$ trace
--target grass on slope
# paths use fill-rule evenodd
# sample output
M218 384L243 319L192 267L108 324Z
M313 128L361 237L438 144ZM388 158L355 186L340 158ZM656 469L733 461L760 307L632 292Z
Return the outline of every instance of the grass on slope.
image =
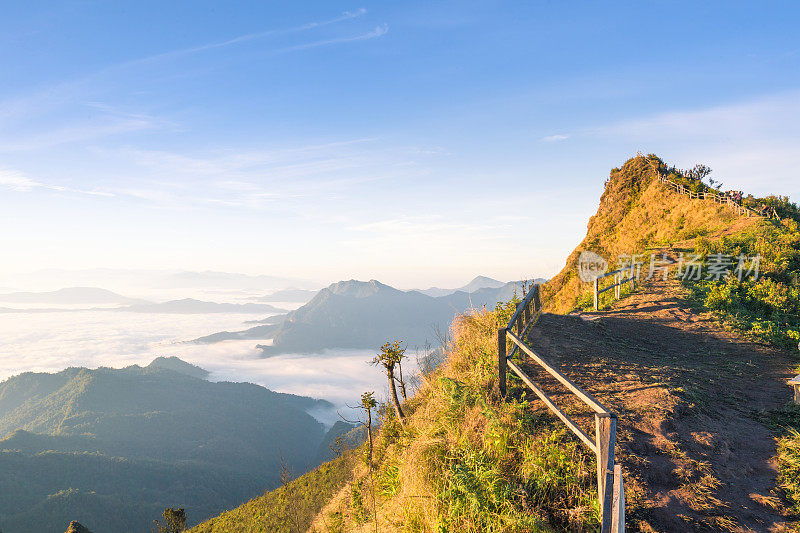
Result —
M575 531L593 530L598 525L598 507L595 490L595 466L577 441L550 418L532 415L523 396L501 402L497 394L496 335L498 326L507 322L515 306L514 301L491 311L483 311L461 318L454 326L447 362L435 372L426 376L418 394L406 403L408 418L404 426L389 413L376 440L373 476L369 476L365 448L361 449L363 461L362 468L346 498L318 521L315 530L321 532L367 531L444 533L449 532L535 532L569 528Z
M236 508L200 524L188 530L193 533L296 533L305 532L321 508L345 485L352 475L355 452L350 451L335 459L326 463L277 489L255 498Z

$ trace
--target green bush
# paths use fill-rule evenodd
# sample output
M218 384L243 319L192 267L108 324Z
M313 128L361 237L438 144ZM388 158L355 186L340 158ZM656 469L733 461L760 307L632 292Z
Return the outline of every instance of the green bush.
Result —
M728 323L738 329L763 341L787 347L795 347L800 339L800 287L797 282L800 271L800 228L797 221L789 218L778 222L765 220L753 231L713 241L705 238L697 238L695 252L706 256L719 253L729 255L735 258L741 255L749 257L760 256L759 276L742 277L730 276L721 280L684 281L690 292L690 297L716 313Z

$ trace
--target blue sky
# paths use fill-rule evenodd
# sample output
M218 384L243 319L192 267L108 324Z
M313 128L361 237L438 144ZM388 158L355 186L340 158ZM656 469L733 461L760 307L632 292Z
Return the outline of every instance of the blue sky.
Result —
M4 273L50 268L188 268L296 276L326 282L344 278L377 279L403 287L460 284L479 273L504 279L553 275L583 235L588 217L594 213L608 171L639 151L654 152L682 168L705 162L728 187L800 198L796 167L800 143L800 6L794 2L156 2L3 2L0 24L0 241Z

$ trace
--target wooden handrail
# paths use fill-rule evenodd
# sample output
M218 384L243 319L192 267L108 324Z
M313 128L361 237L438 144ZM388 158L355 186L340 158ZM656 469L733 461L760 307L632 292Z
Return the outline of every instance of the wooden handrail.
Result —
M593 282L593 306L595 311L599 310L599 295L611 289L615 289L615 296L618 300L621 296L621 287L626 283L631 283L631 292L635 289L636 278L634 273L636 265L632 262L630 266L607 273L597 277ZM613 284L600 290L599 286L600 280L613 275L618 279ZM622 274L629 271L630 273L630 277L622 279Z
M552 401L532 380L520 367L516 365L513 361L509 360L507 363L509 368L530 388L534 391L537 395L564 423L571 430L583 441L590 450L597 453L597 448L596 444L571 418L552 402Z
M597 413L601 414L608 415L609 411L593 397L588 393L573 383L562 373L529 348L521 339L509 331L507 335L532 359L560 382L568 389Z
M498 329L498 386L501 396L506 396L506 377L507 369L511 369L580 440L596 455L597 463L598 498L601 512L601 533L616 533L625 531L624 500L624 486L620 466L615 464L616 415L610 412L590 394L575 384L560 371L537 354L523 341L530 326L534 324L541 313L538 285L534 285L518 306L507 325ZM595 436L594 440L569 417L511 358L518 349L526 353L529 357L593 410L595 419ZM507 342L509 338L515 347L507 356Z
M686 190L685 186L676 183L659 174L659 180L677 192L687 195L693 199L710 199L717 203L724 204L736 208L739 214L745 213L766 218L772 218L772 216L767 216L747 206L738 203L732 200L728 197L717 193L709 193L707 190L700 193L695 193Z

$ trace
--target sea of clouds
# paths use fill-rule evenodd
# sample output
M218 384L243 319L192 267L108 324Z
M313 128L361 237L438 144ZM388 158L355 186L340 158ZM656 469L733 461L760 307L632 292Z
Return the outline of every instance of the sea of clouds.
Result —
M223 330L234 331L252 327L246 321L262 317L249 314L153 314L98 310L83 311L24 312L0 314L0 381L23 372L57 372L69 367L97 368L101 366L119 368L135 364L145 366L158 356L176 356L211 372L209 379L213 381L231 381L256 383L272 390L326 399L334 404L334 409L312 413L328 425L341 415L351 419L354 415L346 406L356 404L363 391L376 391L376 397L385 397L386 383L385 373L367 363L375 354L375 350L329 350L319 354L284 354L263 358L254 345L265 341L235 340L206 345L192 344L185 341ZM413 355L407 371L414 371Z

